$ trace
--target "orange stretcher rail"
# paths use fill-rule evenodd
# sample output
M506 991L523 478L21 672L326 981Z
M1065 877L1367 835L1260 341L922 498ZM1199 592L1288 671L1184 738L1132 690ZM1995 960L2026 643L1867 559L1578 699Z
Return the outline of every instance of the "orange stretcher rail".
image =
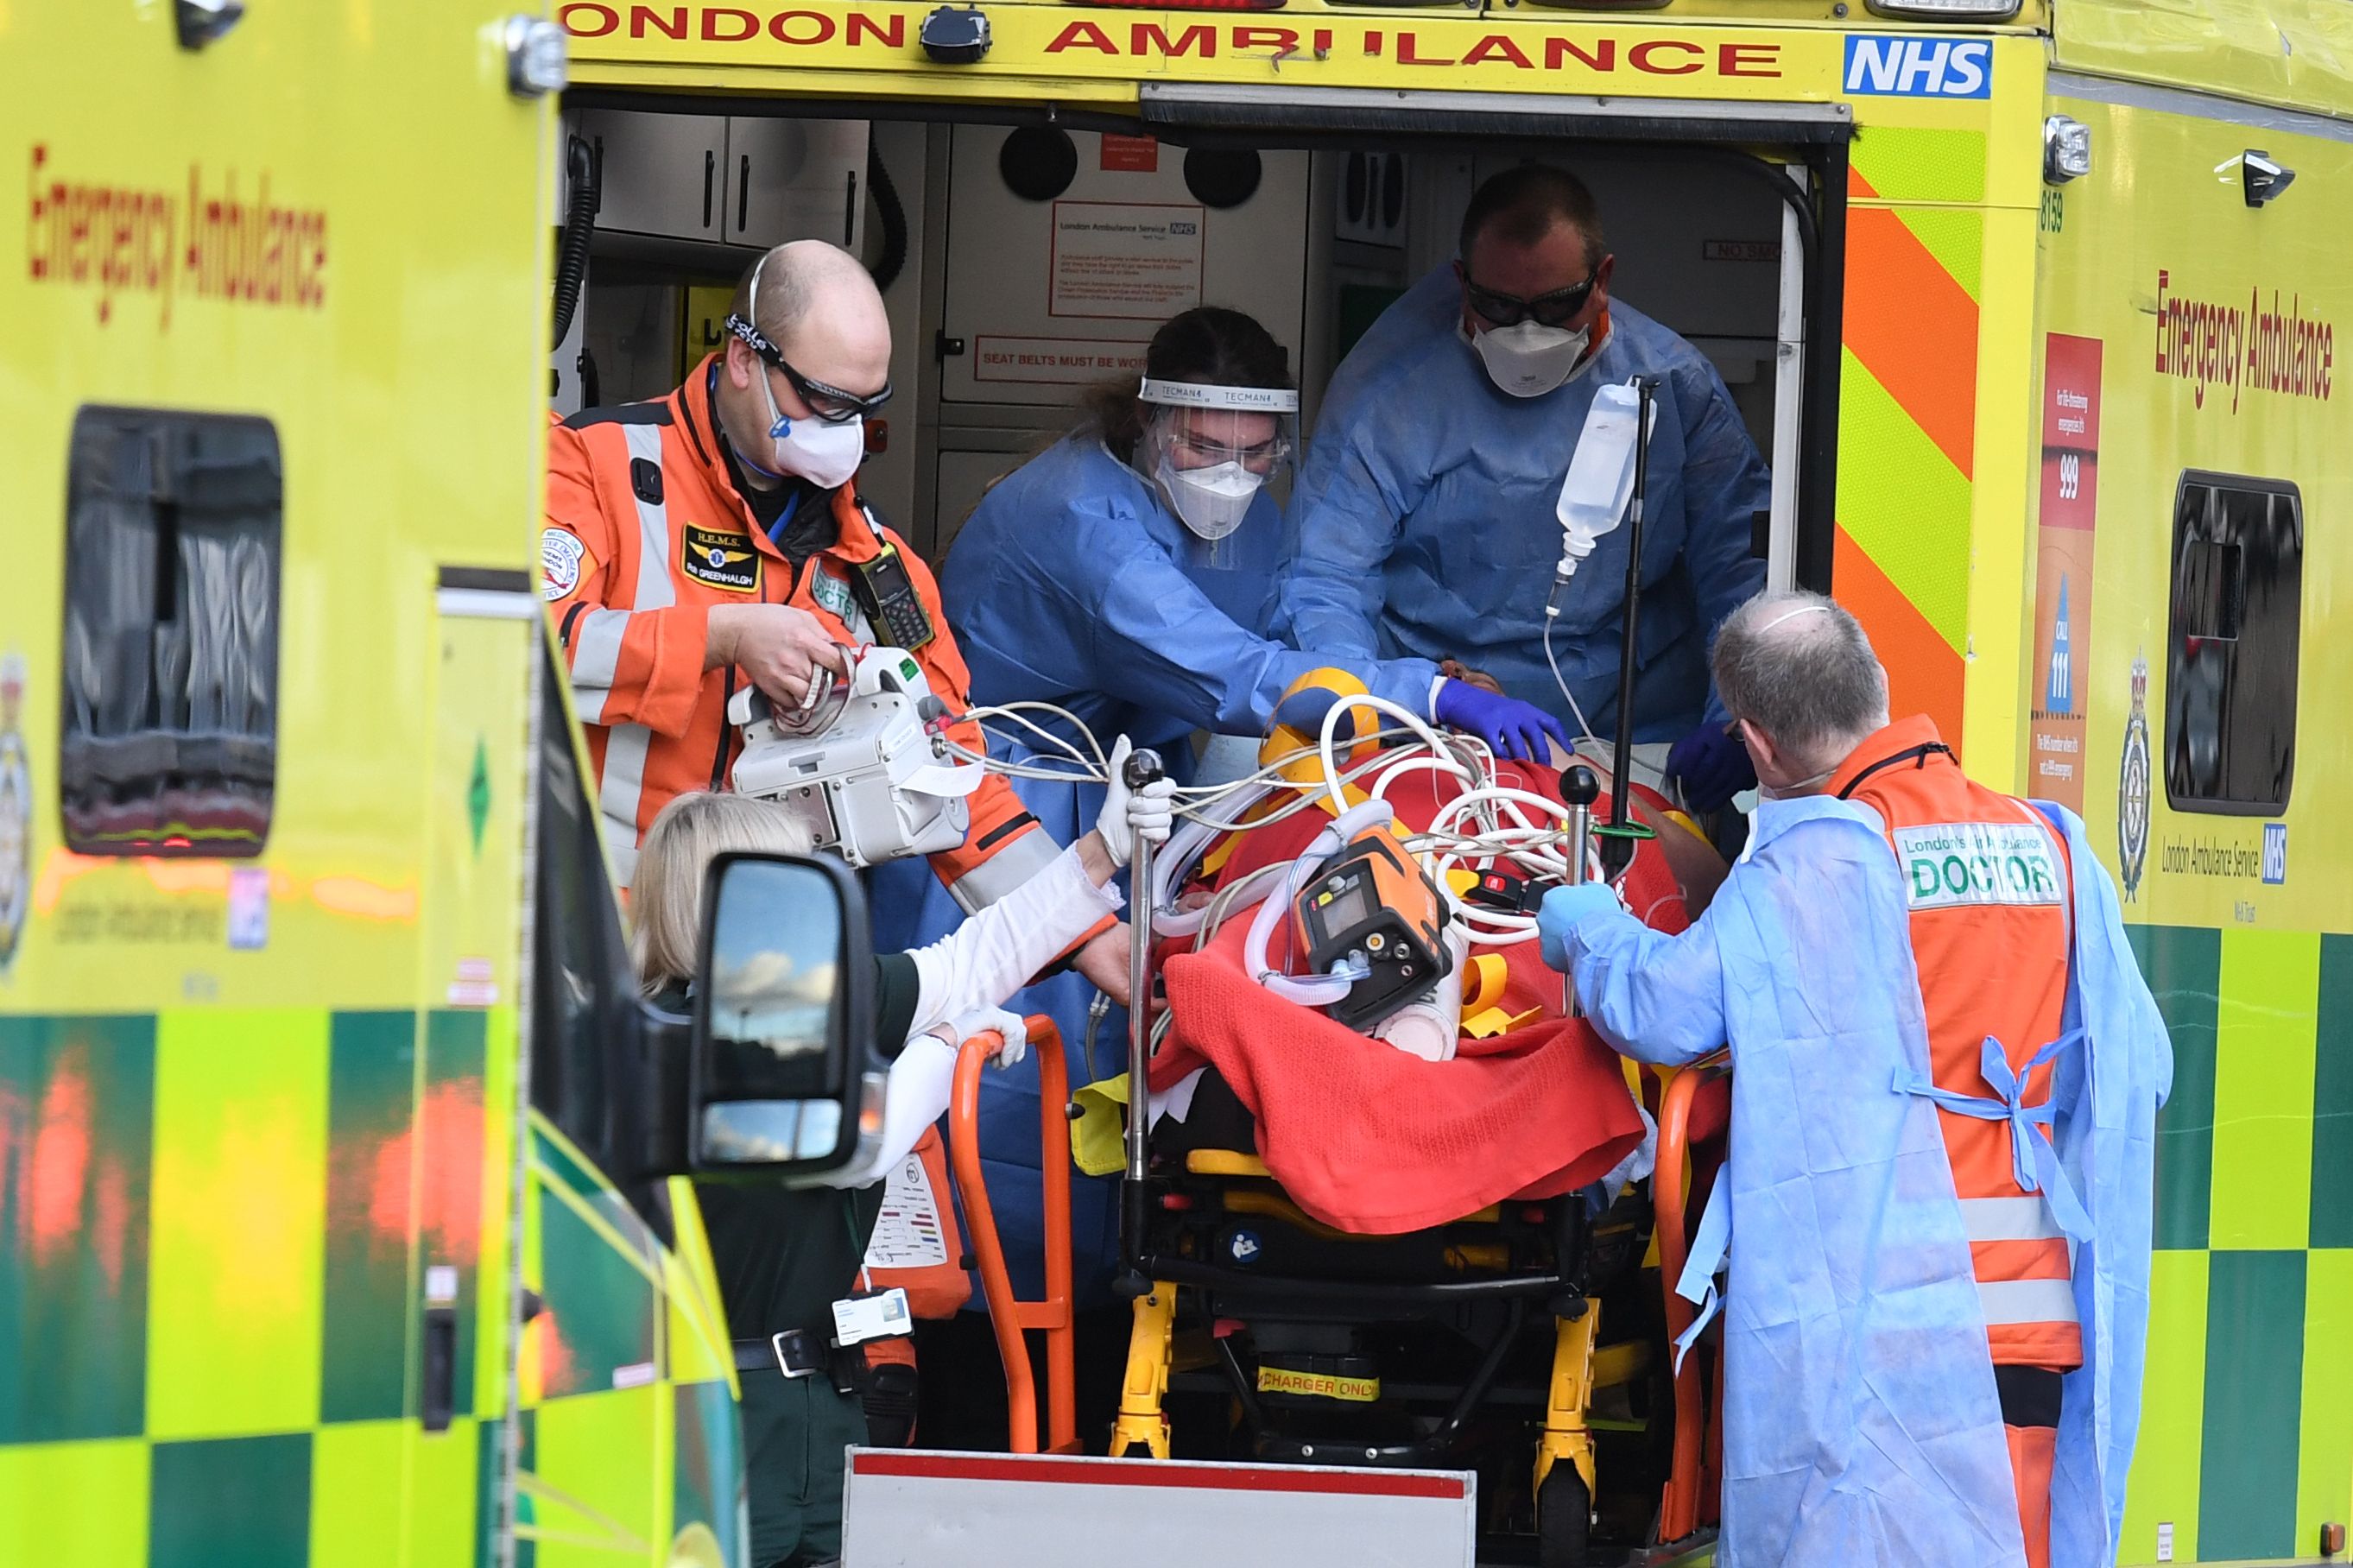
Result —
M1027 1018L1029 1042L1037 1057L1042 1148L1045 1274L1044 1299L1024 1302L1014 1292L984 1177L978 1128L980 1073L1003 1045L994 1030L971 1037L960 1047L949 1110L951 1163L1008 1385L1011 1453L1077 1453L1071 1241L1071 1167L1067 1068L1061 1037L1044 1015ZM1047 1341L1048 1414L1044 1447L1040 1447L1034 1377L1025 1333L1041 1330Z
M1689 1131L1693 1103L1704 1083L1728 1071L1728 1060L1719 1055L1672 1075L1662 1097L1658 1116L1659 1138L1653 1188L1656 1231L1667 1336L1671 1343L1691 1326L1696 1310L1675 1291L1688 1256ZM1683 1540L1697 1527L1705 1483L1705 1407L1698 1357L1686 1357L1674 1377L1675 1421L1671 1474L1660 1503L1659 1538L1663 1543Z

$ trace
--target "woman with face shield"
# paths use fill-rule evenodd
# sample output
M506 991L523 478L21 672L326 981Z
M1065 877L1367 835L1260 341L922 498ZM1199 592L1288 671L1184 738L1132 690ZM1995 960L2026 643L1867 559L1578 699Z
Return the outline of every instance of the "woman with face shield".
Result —
M1173 317L1153 337L1140 378L1097 390L1072 432L995 485L957 534L942 574L943 598L978 703L1050 702L1079 718L1107 751L1120 735L1157 751L1180 781L1199 781L1196 733L1258 740L1286 688L1309 670L1337 663L1359 676L1375 695L1486 736L1498 751L1530 756L1557 730L1539 710L1441 678L1430 661L1340 658L1289 647L1268 635L1279 571L1290 554L1277 491L1285 483L1298 404L1284 350L1249 315L1207 306ZM1038 1270L1037 1111L1033 1079L1018 1069L984 1087L982 1131L992 1194L1017 1279ZM1092 1038L1092 1064L1072 1063L1073 1086L1124 1071L1124 1015L1116 1008L1089 1026L1094 986L1066 973L1035 985L1010 1005L1053 1016L1072 1049ZM956 911L927 879L885 866L877 885L877 941L913 946L952 925ZM1077 1286L1104 1302L1116 1239L1115 1184L1078 1178L1072 1195ZM1103 784L1017 779L1013 786L1051 835L1065 843L1087 830L1104 798ZM1013 725L998 723L990 740L993 753L1070 769L1041 740L1025 755ZM1034 710L1028 717L1084 749L1061 721Z

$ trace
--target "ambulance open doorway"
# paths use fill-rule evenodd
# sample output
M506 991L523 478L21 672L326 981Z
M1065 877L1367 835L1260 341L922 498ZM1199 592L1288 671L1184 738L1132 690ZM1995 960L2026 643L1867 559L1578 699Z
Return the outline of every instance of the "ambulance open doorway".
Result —
M1086 386L1134 370L1158 323L1195 303L1223 304L1255 315L1293 354L1309 429L1333 369L1388 301L1453 257L1460 216L1475 184L1495 171L1531 158L1573 169L1594 191L1616 268L1611 294L1681 333L1716 365L1774 477L1771 513L1752 522L1775 584L1829 583L1848 120L1844 106L1633 102L1468 93L1145 84L1139 120L1016 105L923 105L583 94L568 107L575 128L596 140L606 186L581 331L595 352L603 402L659 395L718 338L730 285L763 245L805 235L849 243L885 277L898 399L874 432L860 491L935 563L986 487L1069 428Z

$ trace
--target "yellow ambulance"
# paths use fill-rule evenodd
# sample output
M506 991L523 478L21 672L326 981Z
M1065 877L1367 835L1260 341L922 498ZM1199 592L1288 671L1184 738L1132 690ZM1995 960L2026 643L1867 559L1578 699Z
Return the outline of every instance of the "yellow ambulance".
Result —
M0 1563L193 1568L620 1563L727 1568L744 1557L743 1474L728 1331L685 1170L685 1039L638 1005L565 680L552 675L534 572L549 343L553 142L565 41L550 21L467 0L340 5L111 0L82 6L0 5L0 133L13 174L0 263L0 449L19 479L0 581ZM855 1071L826 1107L855 1133Z
M1898 709L1930 712L1978 777L2083 811L2124 894L2141 956L2172 1026L2177 1083L2161 1124L2150 1371L2123 1560L2185 1563L2313 1554L2353 1509L2353 836L2330 799L2352 772L2352 543L2327 521L2353 500L2353 417L2337 400L2333 328L2353 318L2342 240L2353 184L2353 11L2299 0L1662 0L1408 5L1214 0L1136 6L958 0L569 0L554 10L573 42L567 128L597 148L605 182L580 344L607 401L659 391L707 347L746 246L810 233L860 247L887 284L902 398L860 489L935 554L985 485L1062 426L1079 384L1134 366L1155 321L1195 301L1247 309L1291 351L1312 416L1330 371L1382 304L1449 256L1462 201L1483 173L1527 156L1567 163L1595 189L1618 260L1615 291L1690 339L1721 371L1774 473L1773 506L1756 531L1773 581L1831 588L1862 616L1893 671Z
M984 486L1060 426L1080 384L1133 368L1155 321L1197 300L1249 309L1292 351L1308 403L1383 304L1447 255L1462 201L1484 172L1530 155L1575 166L1601 196L1624 294L1710 356L1773 467L1773 504L1755 531L1773 581L1829 587L1866 618L1905 708L1931 712L1978 777L2080 807L2104 847L2174 1038L2176 1089L2161 1121L2150 1370L2122 1553L2127 1563L2312 1557L2353 1517L2353 842L2329 799L2353 771L2352 544L2328 523L2353 497L2332 330L2353 314L2340 238L2353 183L2353 16L2326 0L1743 0L1403 5L1248 0L1133 6L1033 0L561 0L523 19L473 0L110 0L0 5L0 123L24 182L0 230L0 441L13 473L0 626L0 1560L67 1563L738 1563L743 1556L732 1373L693 1203L615 1120L638 1025L563 681L548 677L532 574L545 408L659 394L714 342L727 289L760 246L812 234L860 249L886 287L902 399L874 436L860 489L935 557ZM554 225L594 214L586 291L549 358ZM552 37L570 45L559 121Z

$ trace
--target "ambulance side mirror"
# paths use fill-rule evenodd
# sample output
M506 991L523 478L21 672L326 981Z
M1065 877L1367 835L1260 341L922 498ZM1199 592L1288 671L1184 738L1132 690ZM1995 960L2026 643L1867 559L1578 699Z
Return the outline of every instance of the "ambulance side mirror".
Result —
M863 1112L880 1110L881 1074L873 1052L873 967L863 890L849 867L834 858L734 853L716 857L707 873L693 1009L686 1120L691 1166L702 1175L812 1179L839 1169L858 1152Z

